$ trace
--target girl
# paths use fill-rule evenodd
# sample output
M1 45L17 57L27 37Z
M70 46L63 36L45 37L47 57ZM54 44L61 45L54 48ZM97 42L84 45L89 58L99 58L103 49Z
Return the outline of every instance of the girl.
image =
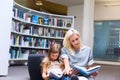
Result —
M43 59L42 63L42 67L43 71L42 72L42 76L44 80L60 80L58 77L58 79L54 77L51 76L50 73L53 72L59 75L57 76L60 76L61 75L62 77L62 73L64 72L62 72L64 68L63 64L59 57L60 57L61 51L60 53L61 49L61 48L59 44L53 44L50 48L48 52L48 55Z

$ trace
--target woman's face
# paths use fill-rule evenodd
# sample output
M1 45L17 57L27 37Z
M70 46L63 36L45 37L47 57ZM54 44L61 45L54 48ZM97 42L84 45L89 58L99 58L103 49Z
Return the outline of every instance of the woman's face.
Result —
M52 59L50 60L54 60L53 61L57 59L59 55L59 53L51 53L50 58Z
M80 39L78 35L74 34L72 35L71 35L69 39L71 44L72 45L74 49L80 49Z

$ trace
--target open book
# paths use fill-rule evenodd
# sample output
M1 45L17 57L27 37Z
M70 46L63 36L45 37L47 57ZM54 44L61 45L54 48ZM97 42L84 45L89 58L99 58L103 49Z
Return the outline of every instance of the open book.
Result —
M59 69L53 69L49 71L48 75L53 78L58 79L59 79L63 76L63 72Z
M84 68L86 67L81 67L76 65L72 67L74 68L72 69L78 70L80 74L84 76L88 76L97 71L102 67L100 65L94 66L88 69Z

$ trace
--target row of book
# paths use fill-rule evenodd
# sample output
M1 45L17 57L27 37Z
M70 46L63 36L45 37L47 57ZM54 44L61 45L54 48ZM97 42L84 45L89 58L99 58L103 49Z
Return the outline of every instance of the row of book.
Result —
M46 55L48 50L42 50L28 49L23 49L12 47L11 47L9 51L10 55L10 59L23 59L27 60L30 53L31 54L40 54L41 56L45 56Z
M52 16L51 18L51 16L40 14L42 15L35 14L31 14L31 13L26 11L26 12L23 10L16 7L14 7L13 10L13 17L15 17L25 21L30 22L37 24L45 25L49 25L63 27L71 27L72 22L72 18L57 18Z
M30 50L26 50L17 48L10 48L10 52L9 50L10 55L10 59L28 59L29 51Z
M26 25L22 23L16 21L12 21L12 31L18 32L30 35L42 36L53 37L59 37L63 38L66 32L66 30L62 30L51 28L42 27L38 27L31 25Z
M11 45L23 46L30 47L28 46L36 47L49 48L50 46L51 45L55 43L56 42L58 41L46 39L42 38L32 37L26 36L22 36L14 34L11 34L11 39L10 37L11 43ZM62 41L62 40L57 42L59 42L61 45Z

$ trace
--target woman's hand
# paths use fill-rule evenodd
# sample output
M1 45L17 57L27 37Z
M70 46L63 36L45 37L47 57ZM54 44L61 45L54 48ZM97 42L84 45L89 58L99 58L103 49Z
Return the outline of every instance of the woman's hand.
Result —
M94 77L98 75L98 71L95 72L90 75L94 76Z
M93 73L92 72L91 76L96 77L98 75L98 71L97 71ZM88 68L92 67L92 65L89 65Z
M70 75L71 73L71 68L66 68L63 70L63 74L66 75Z
M65 74L63 75L78 75L79 72L77 70L69 68L68 68L66 69L65 69L63 73Z
M71 72L72 75L77 75L79 73L78 70L72 69Z

